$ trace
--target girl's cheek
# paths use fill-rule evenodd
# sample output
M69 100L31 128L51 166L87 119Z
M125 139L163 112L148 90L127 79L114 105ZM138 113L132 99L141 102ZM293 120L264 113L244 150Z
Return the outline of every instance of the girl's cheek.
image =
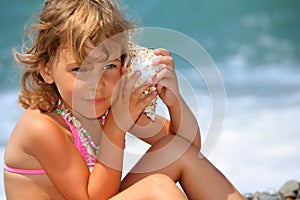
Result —
M76 84L71 92L70 90L69 92L73 98L79 98L83 96L87 93L88 89L87 87L82 85Z

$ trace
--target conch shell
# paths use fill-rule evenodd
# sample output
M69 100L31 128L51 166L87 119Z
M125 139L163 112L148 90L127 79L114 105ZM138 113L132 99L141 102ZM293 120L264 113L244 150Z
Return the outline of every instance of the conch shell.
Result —
M128 55L125 61L125 65L128 69L127 78L130 78L136 70L138 70L142 72L142 74L139 79L135 82L134 88L136 88L140 86L146 81L153 78L157 72L161 70L166 66L162 64L158 65L153 65L152 60L160 56L155 55L153 50L143 47L137 45L133 45L129 50ZM150 103L150 104L145 107L144 112L153 122L155 119L157 102L158 96L155 97ZM157 89L153 86L144 91L144 92L141 96L141 98L143 98L151 93Z

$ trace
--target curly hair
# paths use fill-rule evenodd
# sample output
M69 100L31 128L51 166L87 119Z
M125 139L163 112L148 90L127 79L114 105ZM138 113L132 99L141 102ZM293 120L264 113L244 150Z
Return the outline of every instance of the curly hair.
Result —
M29 37L35 34L35 39L31 39L31 43L30 47L21 52L14 51L15 60L20 64L23 71L21 79L21 89L19 97L19 104L26 109L30 107L39 109L43 112L51 112L57 105L59 95L55 83L49 84L44 81L39 71L40 70L39 63L42 62L47 63L56 56L58 49L64 44L69 44L75 58L78 63L84 60L86 53L84 49L84 44L88 39L95 46L104 40L114 35L134 28L134 24L126 19L115 2L111 0L49 0L44 3L43 11L37 16L38 22L31 25L26 32ZM23 45L25 48L25 43L23 40Z

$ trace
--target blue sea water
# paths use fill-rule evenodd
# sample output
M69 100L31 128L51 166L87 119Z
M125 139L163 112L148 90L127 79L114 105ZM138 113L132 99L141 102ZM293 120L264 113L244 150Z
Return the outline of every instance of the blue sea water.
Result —
M300 78L300 1L296 0L258 0L246 1L234 0L220 1L214 0L210 1L192 0L188 1L166 0L162 1L156 0L147 1L143 0L122 0L126 6L121 6L127 16L140 22L140 26L168 28L182 33L190 37L203 46L216 64L223 80L226 93L226 115L222 133L215 147L208 157L243 193L272 188L278 189L287 179L300 179L300 172L298 168L300 161L299 147L300 143ZM21 39L26 21L34 13L39 11L42 1L30 0L25 1L17 0L12 2L3 0L0 7L0 125L1 163L3 159L2 153L11 131L22 111L17 105L18 85L20 75L12 58L11 49L21 47ZM211 115L211 104L210 95L203 85L204 81L187 67L184 62L175 60L177 69L186 77L188 77L198 98L199 114L199 122L205 139ZM5 199L2 186L0 198ZM188 100L190 93L182 91ZM0 186L4 185L1 180Z

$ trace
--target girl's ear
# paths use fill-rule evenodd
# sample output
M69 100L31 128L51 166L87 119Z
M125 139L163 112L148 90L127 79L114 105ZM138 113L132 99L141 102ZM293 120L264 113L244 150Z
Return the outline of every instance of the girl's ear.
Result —
M46 65L44 61L40 61L39 66L39 71L42 77L47 84L51 84L55 81L52 79L51 70L49 68L49 67L47 64Z

